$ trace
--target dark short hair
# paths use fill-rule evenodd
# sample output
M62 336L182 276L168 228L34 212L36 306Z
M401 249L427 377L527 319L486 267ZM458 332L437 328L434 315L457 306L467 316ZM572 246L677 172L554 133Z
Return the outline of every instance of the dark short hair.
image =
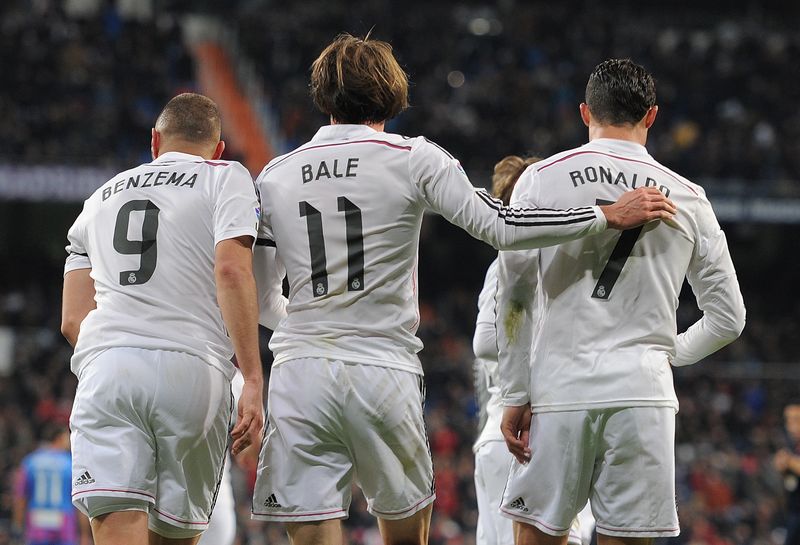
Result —
M381 122L393 118L408 107L408 77L395 58L390 44L382 41L355 37L349 34L341 34L325 48L311 66L310 95L318 110L340 123L356 124Z
M653 77L641 66L628 59L609 59L596 66L590 76L586 87L585 100L593 117L602 124L615 125L635 124L641 121L651 107L655 105L656 100L655 83Z
M166 138L176 138L193 143L214 143L220 140L221 123L218 108L215 102L206 96L194 93L182 93L171 99L162 110L155 123L155 129Z
M519 178L529 165L533 164L539 161L539 157L523 157L512 155L503 158L495 164L492 177L492 194L495 198L499 199L506 205L508 205L514 188Z

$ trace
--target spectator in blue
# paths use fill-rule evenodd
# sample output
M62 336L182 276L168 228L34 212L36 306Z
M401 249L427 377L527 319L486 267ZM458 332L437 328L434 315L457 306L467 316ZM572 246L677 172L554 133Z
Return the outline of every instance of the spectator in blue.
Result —
M25 457L18 472L15 484L13 510L14 532L23 537L25 545L85 545L90 543L88 528L88 520L76 510L71 501L71 487L72 475L69 428L60 424L51 424L46 426L43 433L44 445Z

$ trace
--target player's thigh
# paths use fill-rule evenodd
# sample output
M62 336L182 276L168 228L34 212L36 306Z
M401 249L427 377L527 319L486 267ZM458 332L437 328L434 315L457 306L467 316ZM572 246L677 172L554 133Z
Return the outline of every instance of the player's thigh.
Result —
M675 473L674 452L675 410L668 407L633 407L608 410L601 438L603 457L598 461L591 501L598 534L632 538L665 537L677 535L679 530L675 499Z
M600 417L593 411L564 411L556 412L535 413L532 418L530 439L531 461L523 465L513 460L500 510L509 518L535 527L546 534L553 536L567 535L579 510L586 504L594 468L596 431Z
M103 351L84 367L81 373L70 420L73 478L73 501L80 510L91 517L132 508L147 510L154 501L157 493L157 477L155 463L156 444L148 420L148 416L156 386L154 378L157 364L153 351L130 348L116 348Z
M407 517L400 519L393 519L379 518L378 523L379 529L385 545L427 545L428 541L433 504L428 503L426 506Z
M222 372L195 356L180 352L162 351L158 373L159 384L151 417L153 429L157 442L158 497L151 516L150 529L169 539L187 539L204 530L207 526L222 476L233 403L229 380ZM178 531L161 526L174 526Z
M346 407L345 416L349 446L355 459L356 474L372 514L383 519L399 519L406 518L423 509L434 500L432 463L423 414L424 384L420 375L404 371L371 365L347 364L346 369L352 388Z
M291 522L315 522L346 517L350 503L353 472L352 454L343 441L342 404L350 387L342 363L325 359L311 358L288 361L272 369L269 382L267 426L260 454L253 504L253 517L260 520Z
M475 455L475 480L478 509L478 523L476 541L478 545L503 545L513 543L513 525L511 520L501 515L499 509L513 457L509 452L504 442L500 441L489 441L480 446Z

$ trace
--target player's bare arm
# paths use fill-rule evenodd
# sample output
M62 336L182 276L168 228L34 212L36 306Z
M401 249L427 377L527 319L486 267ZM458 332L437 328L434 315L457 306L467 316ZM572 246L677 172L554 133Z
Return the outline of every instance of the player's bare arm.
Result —
M505 440L508 449L520 464L526 464L530 460L531 452L529 446L529 438L532 415L530 404L516 406L505 406L503 412L503 417L501 425L501 431Z
M217 288L217 296L223 319L232 341L237 360L245 382L238 406L238 421L231 434L234 439L231 452L236 455L253 443L259 444L264 423L263 400L263 374L260 357L258 339L258 309L256 293L256 285L252 269L252 250L253 238L248 235L222 241L217 244L215 254L215 276Z
M64 277L62 304L62 313L61 332L73 348L77 340L81 324L90 311L96 308L94 280L90 277L91 269L76 269L66 273Z
M669 220L676 214L677 210L673 202L655 187L645 187L624 193L618 201L613 204L600 207L607 219L608 227L620 230L629 229L655 220Z

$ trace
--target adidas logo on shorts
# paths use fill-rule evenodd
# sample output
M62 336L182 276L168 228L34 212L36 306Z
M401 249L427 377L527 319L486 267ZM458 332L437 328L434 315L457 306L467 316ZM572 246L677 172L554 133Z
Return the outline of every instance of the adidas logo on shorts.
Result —
M522 497L519 497L513 501L509 505L509 507L519 510L525 513L529 513L529 509L526 506L524 501Z
M87 470L82 475L77 478L74 483L75 486L80 486L95 483L95 479L94 479Z
M279 503L278 503L277 499L274 493L268 497L264 503L264 506L268 508L279 508L284 507Z

